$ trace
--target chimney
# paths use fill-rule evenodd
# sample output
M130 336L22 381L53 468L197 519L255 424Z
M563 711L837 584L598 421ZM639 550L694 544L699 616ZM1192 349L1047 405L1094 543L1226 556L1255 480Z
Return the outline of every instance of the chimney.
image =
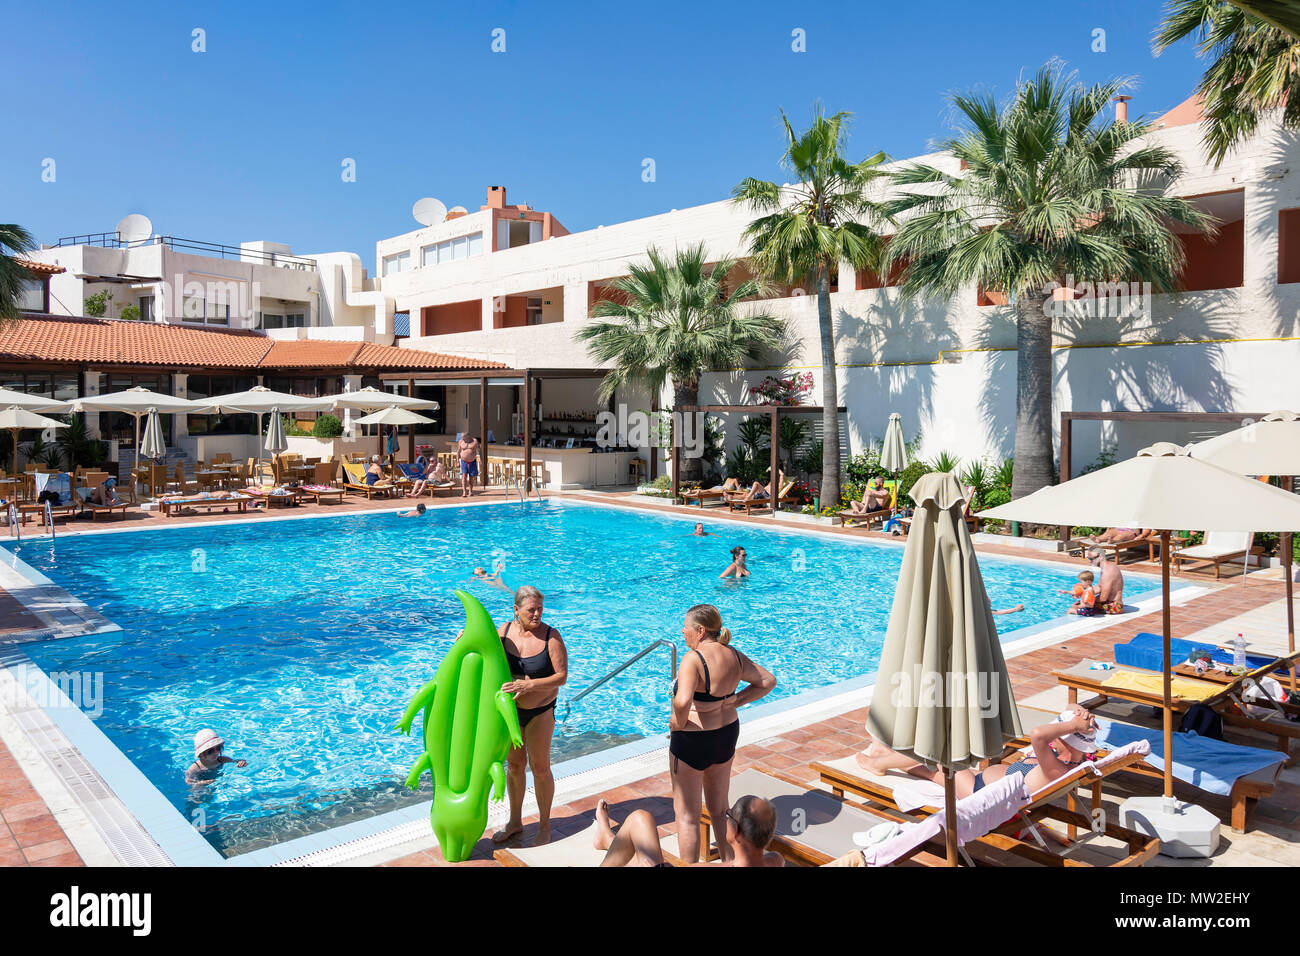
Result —
M488 190L487 199L488 208L500 209L504 209L506 204L506 188L503 186L490 186Z
M1133 97L1126 95L1119 95L1114 98L1116 105L1116 122L1123 123L1128 123L1128 103Z

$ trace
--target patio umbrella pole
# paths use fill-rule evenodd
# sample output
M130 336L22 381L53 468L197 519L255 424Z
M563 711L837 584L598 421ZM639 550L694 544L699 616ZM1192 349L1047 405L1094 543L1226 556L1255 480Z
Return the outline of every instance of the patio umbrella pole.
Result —
M1171 643L1170 570L1170 532L1164 529L1160 532L1161 548L1162 616L1163 652L1164 657L1163 678L1164 795L1166 808L1172 808L1173 794L1173 777L1172 773L1173 755L1171 685L1172 676Z
M1292 532L1283 532L1281 536L1281 546L1283 554L1283 567L1285 579L1287 618L1288 652L1293 653L1295 649L1295 632L1293 594L1292 548ZM1291 667L1290 672L1290 691L1293 695L1297 690L1297 682L1296 667Z
M139 425L140 416L138 412L133 414L135 443L134 446L134 457L131 475L132 501L138 501L136 483L138 469L139 451L140 444Z
M950 867L958 867L957 842L957 819L955 807L956 801L954 772L950 767L943 767L944 777L945 807L945 821L946 865Z

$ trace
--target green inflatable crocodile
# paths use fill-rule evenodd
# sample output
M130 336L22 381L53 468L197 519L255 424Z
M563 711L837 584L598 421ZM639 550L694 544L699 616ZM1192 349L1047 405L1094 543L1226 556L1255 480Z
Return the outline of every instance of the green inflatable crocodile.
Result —
M500 638L490 616L477 599L460 589L455 592L466 612L466 625L432 678L412 699L396 729L408 735L416 713L424 709L423 728L425 751L409 772L405 785L414 791L423 772L430 771L435 785L430 821L444 857L449 862L464 861L487 827L489 782L493 787L492 799L499 803L505 795L505 761L511 744L522 747L522 737L514 699L500 687L512 679Z

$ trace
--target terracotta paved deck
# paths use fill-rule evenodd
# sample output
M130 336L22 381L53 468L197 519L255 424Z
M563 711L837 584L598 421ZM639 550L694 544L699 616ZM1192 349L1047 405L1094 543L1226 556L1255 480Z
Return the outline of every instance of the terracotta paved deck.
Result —
M0 866L83 866L82 860L8 749L0 741Z
M7 749L0 747L0 865L81 865L80 858ZM865 707L741 747L733 766L737 772L753 767L780 771L799 780L815 783L811 762L847 755L866 746L864 723L868 711ZM1057 687L1049 672L1091 656L1110 657L1112 645L1142 631L1159 631L1161 622L1158 612L1118 616L1102 630L1015 657L1007 663L1018 701ZM1214 590L1172 610L1174 633L1191 633L1282 598L1281 580L1253 574L1244 584L1215 582L1212 576L1186 572L1174 581L1202 583ZM665 771L603 792L616 820L636 809L648 809L667 833L673 817L670 778ZM133 512L126 520L93 522L86 520L60 523L60 534L73 534L125 525L132 527L216 522L249 516L213 514L167 518L158 513ZM1300 786L1282 781L1269 803L1269 826L1300 843ZM589 827L598 796L592 795L557 806L553 812L553 835L558 839ZM350 495L343 505L303 505L295 509L258 510L253 517L279 517L310 513L343 513L392 509L398 502L380 499L370 502ZM1017 547L981 543L979 552L1082 565L1079 559L1048 552L1029 552ZM711 509L668 509L715 526L720 520L773 525L771 516L730 516ZM21 616L27 613L0 589L0 636L7 629L22 629ZM382 865L391 866L447 865L435 847L405 855ZM611 501L662 513L664 508L635 501L632 495L562 494L578 500ZM464 865L494 866L491 841L485 837ZM1141 562L1123 565L1125 570L1159 574L1158 565ZM420 499L432 507L463 504L461 497ZM493 488L473 501L501 501L507 497L503 490ZM523 845L530 844L536 832L535 817L526 818ZM857 536L876 533L819 526L818 531Z

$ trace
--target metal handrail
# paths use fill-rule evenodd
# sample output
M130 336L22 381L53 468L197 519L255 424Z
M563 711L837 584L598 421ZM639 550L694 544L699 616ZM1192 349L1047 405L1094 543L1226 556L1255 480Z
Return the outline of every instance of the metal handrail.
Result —
M44 517L51 539L52 543L55 538L55 525L50 500L47 499L44 503Z
M513 487L519 495L521 504L527 500L527 493L530 488L539 502L544 501L540 490L541 486L539 481L532 475L522 477L516 476L512 477L507 483L507 497L509 497L509 489Z
M21 542L21 528L19 522L19 514L15 503L11 501L8 506L8 515L10 527L10 537L16 537Z
M62 237L55 243L55 247L86 245L112 249L131 248L152 245L163 245L170 249L198 252L225 259L230 258L247 262L258 262L270 265L307 271L315 270L317 266L314 260L290 254L251 249L219 243L168 236L154 236L141 240L124 240L118 232L101 233Z
M660 646L668 646L671 650L671 674L675 680L677 673L677 647L672 641L661 639L655 641L584 689L566 700L564 713L561 719L567 720L572 703L576 702L640 660Z

